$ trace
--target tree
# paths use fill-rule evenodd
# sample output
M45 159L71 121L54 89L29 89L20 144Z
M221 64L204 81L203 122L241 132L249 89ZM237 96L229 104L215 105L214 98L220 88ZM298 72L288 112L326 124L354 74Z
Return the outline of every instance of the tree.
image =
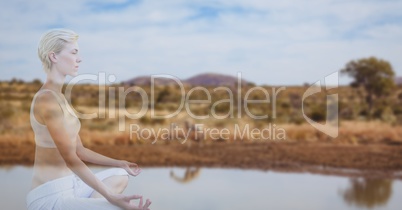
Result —
M375 58L376 57L368 57L370 58L365 58L355 61L350 61L340 73L345 74L354 78L354 80L351 84L352 87L357 88L363 87L366 91L366 101L368 104L368 117L371 118L374 101L374 99L388 96L392 91L396 87L394 78L395 74L390 63L387 61Z
M32 84L37 85L42 85L42 83L40 79L34 79L32 82Z
M377 206L386 205L392 195L392 180L386 179L367 179L369 178L359 179L354 178L350 180L350 187L342 193L345 201L350 204L355 204L362 207L373 208Z

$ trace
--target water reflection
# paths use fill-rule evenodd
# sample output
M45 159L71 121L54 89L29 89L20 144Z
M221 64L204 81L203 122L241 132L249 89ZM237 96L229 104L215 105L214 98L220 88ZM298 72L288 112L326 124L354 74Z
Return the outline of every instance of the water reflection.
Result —
M402 202L402 184L401 180L369 179L353 179L337 176L327 176L305 173L281 173L269 171L230 169L206 168L189 167L187 168L144 168L140 176L130 178L125 194L140 194L153 200L152 209L175 210L230 210L245 209L262 210L269 209L292 210L296 209L301 210L352 210L372 208L378 210L401 210ZM0 191L1 209L25 209L25 196L29 189L32 176L32 167L0 167ZM95 172L107 169L100 167L90 167ZM174 198L181 198L179 202Z
M200 173L201 169L198 167L187 167L185 172L183 176L184 177L180 177L176 175L175 174L172 169L170 172L170 177L174 180L180 183L182 183L184 184L192 181L198 177Z
M389 200L392 194L392 180L384 179L378 179L357 178L350 179L350 187L343 192L343 197L346 202L351 205L355 205L363 207L372 208L376 206L382 206L386 204Z

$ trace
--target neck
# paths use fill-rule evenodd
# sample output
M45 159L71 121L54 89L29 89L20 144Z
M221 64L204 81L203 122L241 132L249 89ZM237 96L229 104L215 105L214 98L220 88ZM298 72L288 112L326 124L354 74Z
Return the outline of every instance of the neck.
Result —
M45 83L44 86L45 87L48 89L54 90L55 91L61 93L61 92L65 79L66 76L61 74L55 69L51 69L51 71L47 74L47 78Z

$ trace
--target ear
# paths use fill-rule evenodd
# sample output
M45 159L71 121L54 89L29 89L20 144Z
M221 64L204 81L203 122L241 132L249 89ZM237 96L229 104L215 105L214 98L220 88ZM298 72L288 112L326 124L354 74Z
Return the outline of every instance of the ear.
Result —
M55 52L50 52L48 55L51 62L56 63L57 63L57 59L56 54Z

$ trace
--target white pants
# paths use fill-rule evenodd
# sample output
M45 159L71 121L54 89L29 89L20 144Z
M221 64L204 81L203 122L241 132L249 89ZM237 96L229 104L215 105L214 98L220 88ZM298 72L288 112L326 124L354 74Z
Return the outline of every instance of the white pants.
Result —
M74 174L72 175L60 178L47 182L31 190L27 195L26 202L28 210L104 210L120 210L120 208L110 203L104 198L89 198L94 191L94 190L85 183L77 176ZM104 170L95 174L98 179L103 180L109 177L117 175L129 175L123 168L112 168L110 169Z

